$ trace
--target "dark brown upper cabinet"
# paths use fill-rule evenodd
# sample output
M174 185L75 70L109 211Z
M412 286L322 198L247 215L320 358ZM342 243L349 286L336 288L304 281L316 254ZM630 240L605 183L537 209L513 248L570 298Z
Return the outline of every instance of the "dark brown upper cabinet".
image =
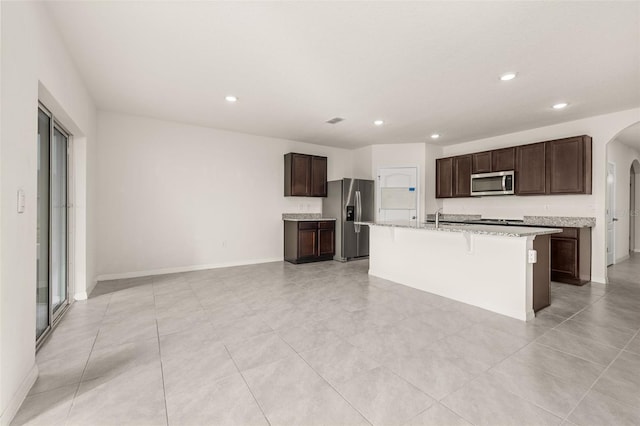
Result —
M449 198L453 196L453 158L449 156L448 158L436 159L436 198Z
M591 179L591 167L592 163L591 142L591 138L587 136L574 137L556 140L546 142L546 193L551 195L558 194L591 194L592 190Z
M311 159L311 196L327 197L327 158L325 157L313 156Z
M485 173L492 172L492 154L491 150L486 152L483 152L472 154L472 174L481 173Z
M471 194L471 186L472 156L470 155L465 155L463 156L453 157L453 197L469 197Z
M284 156L285 173L284 186L284 196L326 197L327 193L327 158L325 157L294 153L289 153Z
M507 171L515 170L515 195L541 195L592 194L592 138L584 135L567 138L511 147L459 156L436 159L436 198L470 197L470 174Z
M546 193L546 143L542 142L540 143L525 145L516 147L516 173L515 180L516 186L515 191L516 195L538 195Z
M510 147L508 148L499 149L491 152L492 164L492 172L511 171L516 169L516 147Z

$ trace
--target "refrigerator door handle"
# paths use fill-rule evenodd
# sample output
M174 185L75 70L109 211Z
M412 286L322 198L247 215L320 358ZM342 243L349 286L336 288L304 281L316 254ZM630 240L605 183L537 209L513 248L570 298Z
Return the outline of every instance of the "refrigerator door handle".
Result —
M356 221L360 222L362 217L361 195L359 191L355 191L355 198L356 208L355 217ZM356 233L360 233L360 226L359 224L355 224L355 231Z

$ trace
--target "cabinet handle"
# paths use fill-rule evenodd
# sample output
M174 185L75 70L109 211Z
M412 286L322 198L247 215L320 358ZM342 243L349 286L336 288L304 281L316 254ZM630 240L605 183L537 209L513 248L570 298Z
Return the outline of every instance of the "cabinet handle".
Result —
M356 207L355 217L356 221L360 222L361 220L361 202L360 191L355 191L355 195ZM354 225L355 230L356 234L360 232L360 227L359 223Z

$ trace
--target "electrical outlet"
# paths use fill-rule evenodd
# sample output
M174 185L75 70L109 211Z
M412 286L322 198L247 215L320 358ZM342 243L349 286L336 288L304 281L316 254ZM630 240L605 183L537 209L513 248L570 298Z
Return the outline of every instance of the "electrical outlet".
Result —
M537 251L535 250L528 250L528 263L533 264L537 263Z
M17 193L17 212L21 214L22 213L24 213L25 209L25 194L23 189L19 189Z

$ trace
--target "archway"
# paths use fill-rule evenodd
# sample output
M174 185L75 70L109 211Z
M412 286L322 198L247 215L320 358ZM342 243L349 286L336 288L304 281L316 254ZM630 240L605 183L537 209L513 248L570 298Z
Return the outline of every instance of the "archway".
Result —
M611 265L615 265L628 260L636 250L640 251L640 237L636 234L640 233L640 218L637 213L640 208L640 139L640 121L626 127L615 135L607 145L606 204L605 208L606 234L607 274L607 281L610 280Z
M640 179L640 161L635 158L630 167L629 198L629 254L632 255L636 252L640 251L640 237L638 234L638 230L640 230L640 218L638 213L638 209L640 201L640 182L637 181Z

